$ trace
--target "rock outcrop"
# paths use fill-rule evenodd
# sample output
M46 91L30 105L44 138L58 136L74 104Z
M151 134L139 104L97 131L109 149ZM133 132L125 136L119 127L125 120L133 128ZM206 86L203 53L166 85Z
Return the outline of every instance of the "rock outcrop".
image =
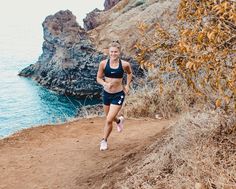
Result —
M43 52L37 62L22 70L19 74L21 76L30 77L37 81L40 84L52 90L62 94L74 95L78 97L93 96L99 96L101 88L96 82L96 74L98 67L98 63L106 57L101 53L97 52L88 38L85 31L76 23L76 18L71 11L67 10L65 11L60 11L54 15L48 16L43 23L44 39L43 48L42 46Z
M68 10L64 11L60 11L54 15L48 16L43 23L44 38L43 47L42 46L43 52L36 63L29 66L21 71L18 75L22 76L29 77L35 80L40 84L51 90L55 91L61 94L73 95L79 98L88 97L99 97L102 90L101 86L96 83L96 78L99 62L107 57L103 54L95 49L84 29L79 26L76 21L76 17ZM126 58L128 60L132 63L134 71L138 70L138 66L132 59Z
M105 0L104 5L105 10L108 10L114 6L119 2L122 0Z
M102 11L98 9L94 9L94 10L86 15L86 18L83 19L84 25L84 29L87 31L95 28L101 24L99 17L99 15L101 12Z
M79 97L92 96L100 96L101 88L96 82L96 74L98 67L98 63L107 57L102 53L110 41L114 40L119 40L123 49L123 57L131 62L134 72L138 73L138 66L132 58L127 58L135 55L133 47L140 35L137 28L138 23L144 22L149 26L148 35L153 35L155 30L155 24L158 23L163 27L169 31L175 28L171 26L176 22L176 12L179 0L128 0L121 0L120 2L116 1L106 1L105 11L96 9L87 16L86 27L87 31L82 28L77 24L75 16L69 10L65 11L60 11L54 15L48 16L43 23L44 39L43 47L43 52L36 63L29 66L21 71L19 75L32 78L42 85L58 93L72 95Z
M104 4L104 8L105 8L103 11L98 9L97 8L92 11L85 16L87 17L83 19L84 25L84 29L87 31L91 30L104 23L108 21L106 20L109 20L109 18L106 18L102 15L106 14L106 11L110 9L116 5L117 3L121 1L122 0L105 0Z

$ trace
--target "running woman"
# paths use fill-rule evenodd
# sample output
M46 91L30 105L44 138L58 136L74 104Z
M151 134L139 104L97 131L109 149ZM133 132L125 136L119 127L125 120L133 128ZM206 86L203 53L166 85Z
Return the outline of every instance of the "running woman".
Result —
M124 121L124 116L117 117L118 114L121 108L125 98L125 94L129 92L130 85L132 78L132 70L129 62L120 59L120 55L121 47L119 41L112 41L109 46L109 59L100 62L97 74L97 82L103 86L103 98L104 110L106 118L103 137L100 143L100 150L108 150L108 145L107 141L110 134L112 130L113 120L116 124L118 132L122 132ZM127 79L125 87L122 83L124 72L127 74Z

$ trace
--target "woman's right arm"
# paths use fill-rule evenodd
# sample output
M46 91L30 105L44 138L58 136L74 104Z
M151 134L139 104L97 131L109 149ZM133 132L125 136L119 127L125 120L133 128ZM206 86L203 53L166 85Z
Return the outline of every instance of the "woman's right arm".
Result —
M106 83L103 78L104 76L104 62L106 61L101 61L99 65L99 66L97 74L97 80L96 78L97 82L98 83L103 86L105 86Z

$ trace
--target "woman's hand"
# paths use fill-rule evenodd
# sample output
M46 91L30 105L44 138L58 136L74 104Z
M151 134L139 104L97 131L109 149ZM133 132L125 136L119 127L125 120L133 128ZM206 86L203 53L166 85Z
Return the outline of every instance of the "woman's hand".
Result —
M103 87L107 89L111 89L112 85L113 87L112 83L108 82L110 83L106 82L103 84Z
M124 89L125 94L128 94L130 89L129 86L130 85L126 85L125 84Z

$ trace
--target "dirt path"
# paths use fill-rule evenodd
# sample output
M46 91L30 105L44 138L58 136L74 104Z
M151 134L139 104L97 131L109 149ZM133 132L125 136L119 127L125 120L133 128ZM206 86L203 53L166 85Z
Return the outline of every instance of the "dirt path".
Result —
M114 129L109 139L109 151L99 152L99 144L102 134L104 118L93 118L89 119L80 120L62 125L37 127L32 129L25 130L6 139L0 140L0 189L56 189L54 188L69 189L98 188L112 188L112 183L117 182L117 177L125 171L125 167L130 166L131 163L141 158L143 154L143 149L150 144L154 140L154 136L164 128L169 125L170 121L164 120L126 120L125 125L125 130L120 134Z

